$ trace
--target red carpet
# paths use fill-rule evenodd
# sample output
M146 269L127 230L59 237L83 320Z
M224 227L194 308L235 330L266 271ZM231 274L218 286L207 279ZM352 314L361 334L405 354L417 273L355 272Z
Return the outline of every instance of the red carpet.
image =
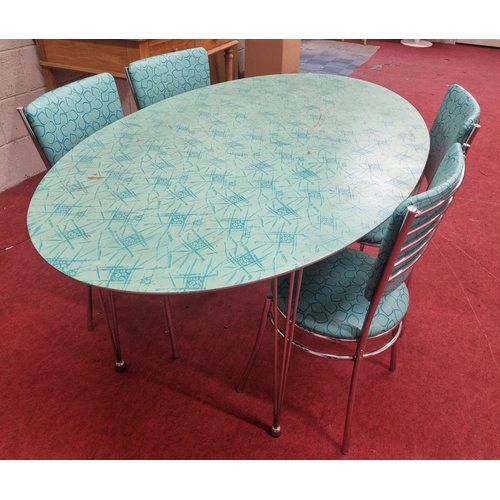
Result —
M120 295L117 301L123 353L129 369L120 375L114 371L112 351L104 318L99 315L94 332L87 332L84 286L59 274L42 260L30 244L26 228L27 207L40 175L0 195L0 310L2 342L0 352L0 459L455 459L500 459L500 262L495 258L498 245L500 158L497 84L500 80L500 49L435 43L431 49L411 49L396 41L368 40L381 48L351 76L389 87L413 103L430 126L449 84L458 83L470 91L481 104L481 128L469 153L466 180L424 259L418 265L413 278L411 306L395 374L387 370L388 355L366 362L360 382L349 456L343 457L340 451L351 364L318 359L300 352L293 351L282 423L282 437L274 440L267 432L272 419L272 339L268 334L245 392L239 395L234 389L251 350L268 286L267 282L226 292L173 297L172 304L181 358L172 361L159 297Z

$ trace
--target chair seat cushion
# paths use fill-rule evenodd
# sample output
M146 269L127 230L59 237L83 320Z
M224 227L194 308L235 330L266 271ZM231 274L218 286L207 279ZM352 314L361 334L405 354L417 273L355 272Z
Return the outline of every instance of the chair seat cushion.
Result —
M323 336L342 339L356 339L360 337L363 324L370 304L364 295L367 284L370 278L375 257L355 249L346 249L304 269L296 322L298 326ZM409 305L409 294L406 286L403 282L399 287L382 297L376 312L369 333L370 338L393 329L403 318ZM286 307L289 285L289 276L284 276L278 279L278 308L286 314Z

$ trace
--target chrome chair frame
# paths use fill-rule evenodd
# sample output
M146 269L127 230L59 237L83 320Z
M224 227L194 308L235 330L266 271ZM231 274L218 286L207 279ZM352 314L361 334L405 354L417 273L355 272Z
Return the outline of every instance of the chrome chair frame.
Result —
M124 67L124 71L126 78L127 81L131 90L131 93L133 97L135 103L138 110L142 109L138 100L130 74L128 66Z
M35 135L33 130L26 116L25 111L23 107L16 107L17 110L27 130L29 135L39 154L47 170L48 170L52 167Z
M473 127L469 134L462 145L465 156L467 154L468 150L471 146L474 139L477 133L481 127L479 119L473 124Z
M329 359L349 360L354 362L344 427L344 433L341 450L343 454L347 454L349 449L354 405L361 365L360 362L365 358L377 355L391 348L390 371L395 371L396 365L398 340L402 334L404 318L392 328L377 335L369 337L370 327L380 301L390 284L395 283L398 287L404 282L424 253L451 203L465 176L465 166L457 183L447 194L422 209L415 205L409 206L402 222L398 233L377 283L358 339L330 338L312 331L296 323L303 269L291 273L286 313L278 308L278 301L273 299L278 296L278 278L274 278L272 286L273 294L266 299L259 329L252 352L236 390L242 393L255 362L263 340L267 319L273 324L274 332L274 415L270 433L274 438L281 435L281 414L292 345L309 354ZM348 355L331 353L312 348L294 339L294 327L308 334L326 341L329 343L350 344L354 347L354 353ZM367 343L392 333L392 337L381 347L366 351ZM284 344L280 368L278 357L278 335L284 338ZM284 318L285 328L278 325L279 317ZM296 278L298 283L293 286Z

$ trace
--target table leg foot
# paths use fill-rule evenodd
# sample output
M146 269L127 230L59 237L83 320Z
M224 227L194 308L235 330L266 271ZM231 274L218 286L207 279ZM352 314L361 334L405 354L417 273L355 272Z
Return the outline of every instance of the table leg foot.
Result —
M124 361L123 360L120 362L115 362L115 370L119 373L124 372L126 369L126 365Z
M273 426L271 426L270 431L271 436L276 438L280 436L281 434L281 427L276 428Z

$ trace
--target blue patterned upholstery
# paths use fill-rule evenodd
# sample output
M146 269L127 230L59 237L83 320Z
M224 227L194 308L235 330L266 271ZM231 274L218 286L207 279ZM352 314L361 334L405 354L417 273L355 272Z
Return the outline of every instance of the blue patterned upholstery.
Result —
M87 137L111 123L123 117L123 111L114 79L109 73L103 73L80 80L55 89L41 96L26 106L24 113L38 142L42 149L51 167L69 151Z
M439 110L430 132L430 150L424 173L425 178L430 183L444 155L451 145L457 142L463 145L469 138L469 136L474 130L475 124L479 123L480 111L480 106L474 97L466 90L457 84L453 84L447 92Z
M430 150L423 176L428 184L433 180L434 174L444 155L451 145L457 142L463 145L468 141L470 136L475 131L475 125L479 122L480 108L475 98L468 91L454 83L448 90L440 107L430 132ZM380 245L389 224L389 219L361 238L359 243L376 246Z
M349 339L359 339L370 302L365 298L365 291L372 274L375 258L364 252L352 249L346 249L331 257L310 266L304 270L296 322L302 328L327 337ZM381 302L371 326L369 336L375 336L390 330L400 322L405 315L409 302L409 294L404 284L392 293L385 296ZM278 307L285 312L289 286L289 275L278 279Z
M152 104L181 93L210 85L210 74L208 52L203 48L194 48L155 56L132 62L127 69L130 83L139 109L142 109Z
M427 191L408 198L400 204L389 219L388 228L381 243L377 257L352 249L346 249L305 269L303 277L296 322L298 326L323 336L339 339L359 339L369 307L384 270L409 206L413 205L422 211L437 201L445 198L460 184L465 168L464 156L460 144L456 143L448 149ZM407 287L404 281L409 273L404 273L386 287L371 324L368 336L373 337L389 331L402 320L408 308L409 298ZM285 314L289 287L289 276L278 279L278 307ZM420 226L436 214L437 208L424 215L419 221ZM407 237L406 242L414 241L422 234L423 230L418 231ZM397 261L406 254L402 251ZM412 229L417 224L415 220Z

